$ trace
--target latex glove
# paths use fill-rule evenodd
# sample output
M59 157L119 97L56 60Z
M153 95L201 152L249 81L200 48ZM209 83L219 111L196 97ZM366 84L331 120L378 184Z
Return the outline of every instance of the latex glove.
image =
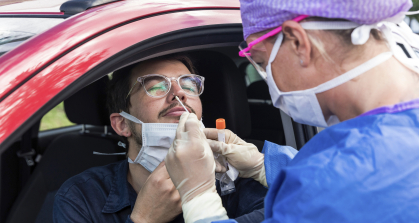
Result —
M244 141L231 131L227 129L225 131L225 139L226 143L217 141L218 137L218 130L213 128L205 128L204 132L208 140L207 140L213 152L219 153L225 156L230 165L234 166L239 172L239 176L243 178L252 178L259 182L267 188L267 185L264 162L264 154L260 153L255 145Z
M205 219L218 220L228 219L226 211L222 205L221 199L216 191L215 182L215 163L212 151L207 142L204 134L200 128L200 124L195 114L191 113L183 113L179 121L179 125L176 132L176 137L165 159L167 169L171 179L178 190L182 201L182 207L184 218L187 223Z
M164 161L151 173L151 174L147 179L144 185L139 192L132 212L130 217L133 222L145 222L150 223L154 222L158 223L165 222L170 222L182 212L180 196L168 174Z

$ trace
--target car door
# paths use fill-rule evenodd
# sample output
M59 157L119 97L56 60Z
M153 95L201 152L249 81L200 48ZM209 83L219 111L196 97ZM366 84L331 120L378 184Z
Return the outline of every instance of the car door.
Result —
M66 98L94 81L119 68L140 60L187 49L209 48L219 46L235 46L242 37L238 7L227 10L210 7L202 9L195 7L189 11L184 8L161 13L167 9L160 7L154 8L156 15L139 16L138 7L136 11L130 5L139 3L131 1L120 4L131 9L130 15L125 9L123 18L115 16L114 20L105 22L100 26L96 24L104 19L90 16L98 11L108 9L110 14L121 10L108 5L94 9L87 13L70 18L49 30L23 43L13 50L0 57L1 70L0 81L3 86L0 98L0 119L3 123L0 128L0 152L2 156L0 171L3 177L6 171L12 174L2 178L0 191L1 201L2 219L6 217L21 188L12 186L18 184L19 162L15 155L18 148L10 149L11 145L19 141L24 132L36 124L44 114ZM94 26L95 30L89 29Z

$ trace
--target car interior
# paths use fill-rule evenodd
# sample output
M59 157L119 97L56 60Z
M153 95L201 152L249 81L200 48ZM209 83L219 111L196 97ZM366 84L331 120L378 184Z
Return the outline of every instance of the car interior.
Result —
M108 73L116 70L115 66L110 70L96 70L96 76L86 80L94 79L79 89L69 88L64 103L65 112L69 120L77 125L39 132L39 119L1 155L1 202L0 221L11 222L34 222L45 223L52 222L53 203L55 194L60 187L67 179L92 167L105 165L125 159L125 149L118 145L119 138L111 128L107 109L105 105L107 83L109 82ZM187 49L178 47L176 52L186 52L193 61L199 75L205 77L205 90L201 97L203 108L203 122L206 127L215 128L215 119L220 118L226 119L226 127L246 141L255 144L261 151L265 140L282 145L289 145L299 149L317 132L314 127L301 125L294 122L287 116L272 106L267 84L263 80L253 78L256 72L246 59L238 56L237 40L225 46L213 47L206 46L199 49ZM130 60L118 60L118 69L141 60L173 53L173 49L164 51L154 51L151 56L134 57ZM23 146L29 146L34 148L34 165L29 167L25 159L16 155ZM57 100L48 105L52 108L62 101ZM49 111L45 110L43 115Z

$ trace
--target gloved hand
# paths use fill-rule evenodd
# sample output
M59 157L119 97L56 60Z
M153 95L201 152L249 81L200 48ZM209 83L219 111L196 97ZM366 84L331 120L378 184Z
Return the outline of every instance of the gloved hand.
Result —
M230 165L234 166L239 172L239 176L243 178L252 178L259 182L267 188L267 185L264 162L264 154L260 153L255 145L248 143L244 141L235 134L229 130L225 129L225 139L226 143L217 141L218 137L218 130L213 128L205 128L204 132L207 138L207 140L213 152L219 153L225 156Z
M215 163L212 151L207 142L204 134L200 129L200 124L195 114L183 113L180 119L176 133L176 137L170 148L165 160L167 170L176 188L179 192L182 202L182 208L185 222L193 222L204 219L219 220L228 219L226 212L224 208L220 197L216 191L215 182Z

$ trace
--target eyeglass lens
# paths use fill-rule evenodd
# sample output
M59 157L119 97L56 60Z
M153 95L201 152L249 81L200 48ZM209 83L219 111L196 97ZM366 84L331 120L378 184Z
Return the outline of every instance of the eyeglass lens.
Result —
M149 94L156 97L160 96L164 96L170 89L170 85L169 81L165 78L161 76L151 76L144 79L144 87ZM202 93L202 84L201 80L197 77L193 76L184 76L180 78L179 83L181 88L188 94L194 96L198 95Z
M242 41L239 46L240 50L243 50L247 48L248 46L247 42L246 41ZM248 53L250 52L245 52Z
M261 56L260 54L263 52L254 51L254 49L252 53L250 53L250 51L244 53L245 56L249 61L255 68L263 79L265 80L267 79L267 75L265 69L258 63L253 59L253 55L260 58ZM243 50L247 48L247 46L248 46L246 41L244 41L240 43L239 48L241 50Z

